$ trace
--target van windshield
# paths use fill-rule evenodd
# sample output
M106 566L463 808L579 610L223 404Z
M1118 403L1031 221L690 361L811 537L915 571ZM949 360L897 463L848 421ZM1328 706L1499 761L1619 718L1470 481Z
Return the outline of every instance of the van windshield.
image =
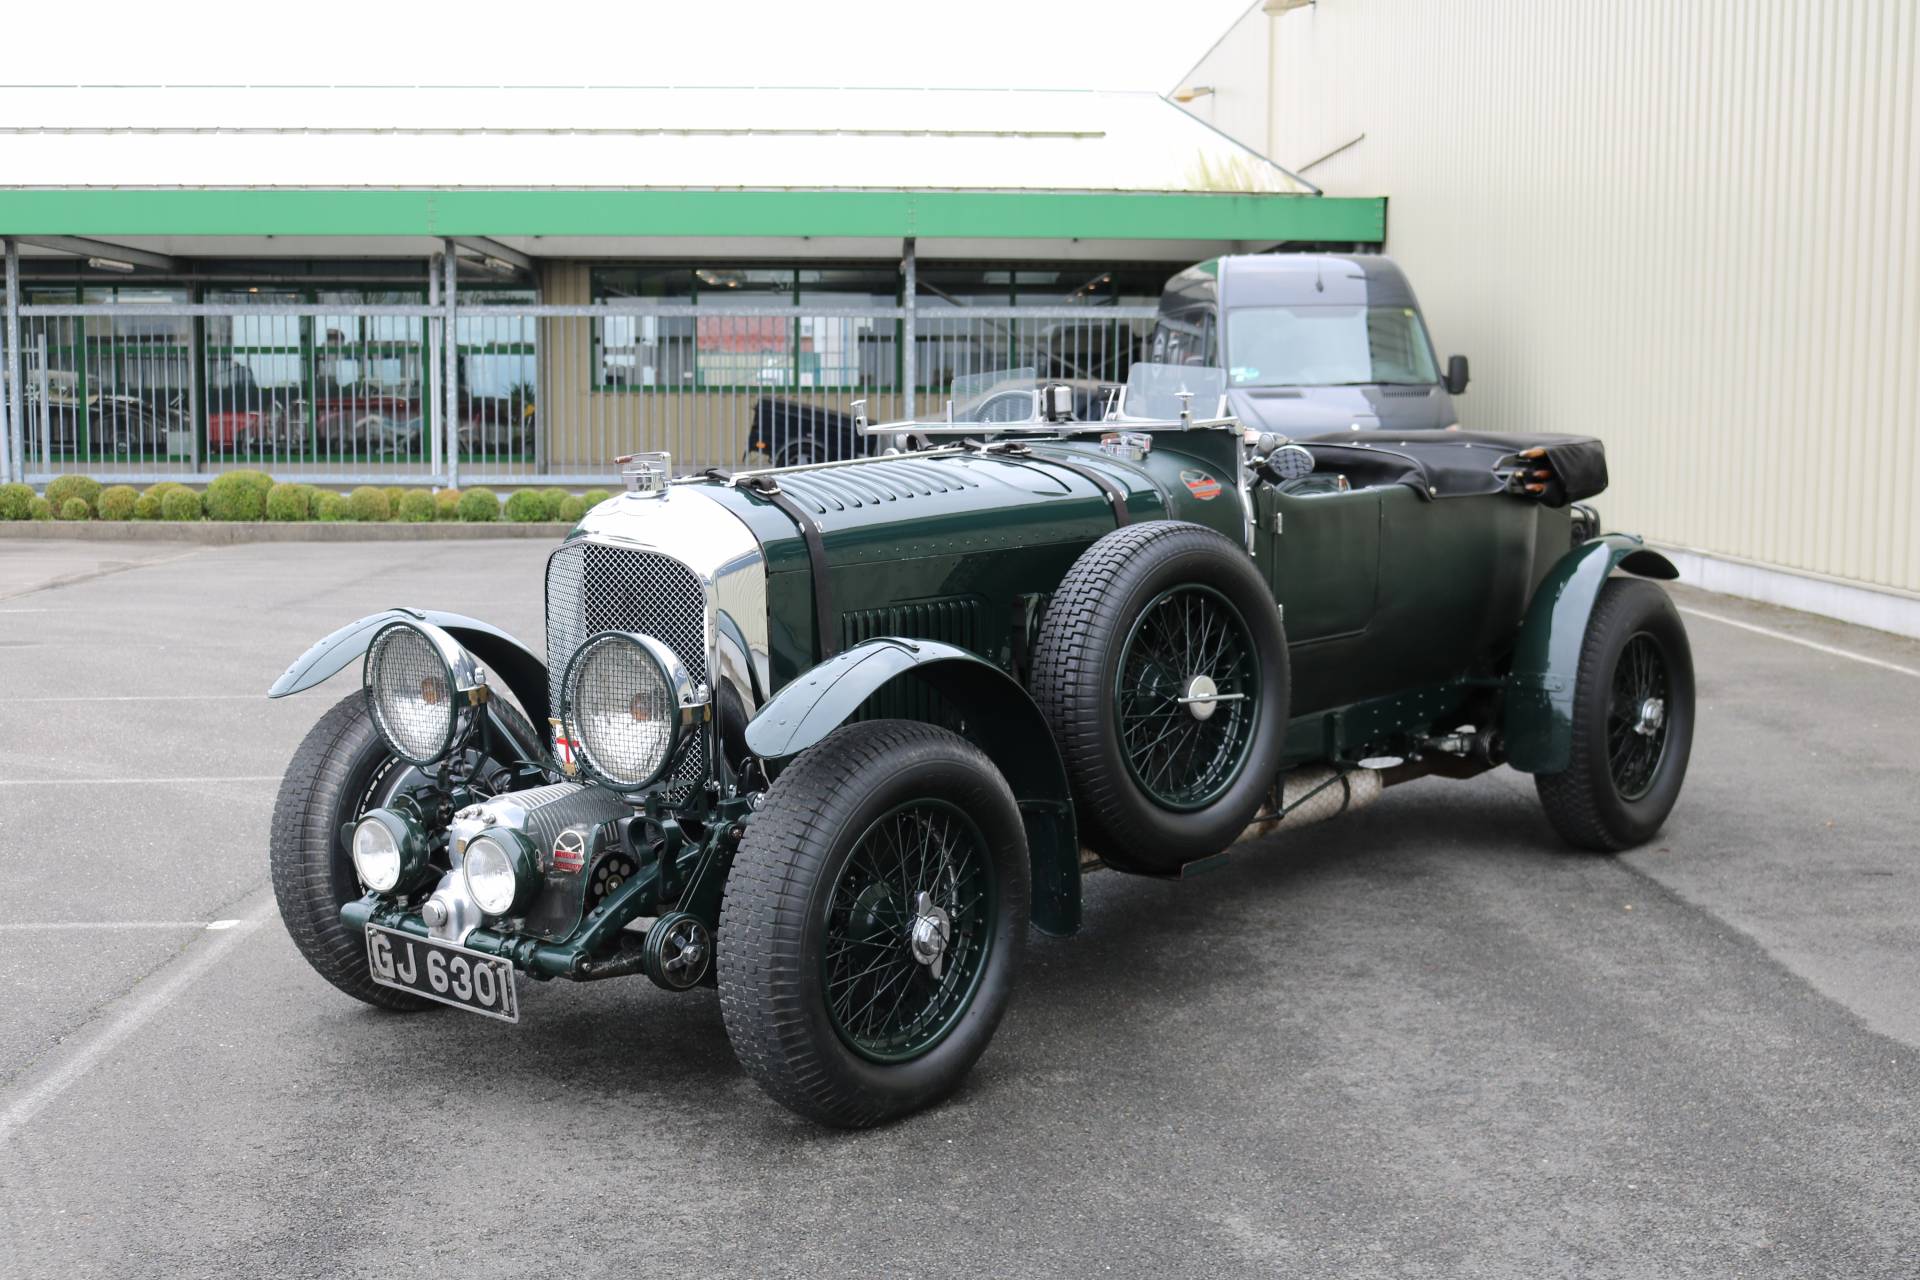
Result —
M1226 328L1228 377L1232 386L1430 385L1439 381L1431 347L1419 315L1413 308L1346 305L1241 307L1231 310Z

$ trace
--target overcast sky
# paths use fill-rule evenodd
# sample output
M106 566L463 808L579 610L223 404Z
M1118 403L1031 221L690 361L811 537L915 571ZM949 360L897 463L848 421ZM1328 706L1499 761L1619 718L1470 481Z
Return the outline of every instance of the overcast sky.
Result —
M965 0L965 4L913 0L693 0L613 4L574 0L463 3L343 0L194 0L190 4L93 0L76 10L54 3L9 5L7 82L22 84L541 84L1037 87L1169 90L1249 5L1249 0Z

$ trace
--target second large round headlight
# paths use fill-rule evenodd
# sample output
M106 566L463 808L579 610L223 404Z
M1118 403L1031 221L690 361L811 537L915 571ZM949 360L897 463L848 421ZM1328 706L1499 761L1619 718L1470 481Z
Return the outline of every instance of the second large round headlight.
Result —
M469 686L477 683L477 676L465 670L472 662L450 637L441 644L432 633L410 623L395 623L378 632L368 649L363 679L370 711L383 736L399 757L415 764L431 764L448 752L460 724ZM452 659L459 659L462 671L456 671Z
M679 736L684 708L690 696L686 674L672 651L654 638L627 633L603 633L585 643L570 662L564 683L565 720L585 764L594 775L617 786L640 788L654 781L666 767Z

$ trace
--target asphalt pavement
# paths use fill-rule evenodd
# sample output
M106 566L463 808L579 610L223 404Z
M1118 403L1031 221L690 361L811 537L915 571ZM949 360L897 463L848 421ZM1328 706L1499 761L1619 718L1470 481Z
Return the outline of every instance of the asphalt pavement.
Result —
M1410 783L1358 815L1244 847L1224 870L1181 884L1094 873L1078 938L1033 941L1010 1015L964 1090L948 1105L878 1132L825 1133L768 1103L733 1062L711 991L672 996L644 982L523 984L519 1027L454 1013L385 1015L340 996L305 967L272 912L265 847L276 781L301 736L357 675L275 703L260 695L307 643L353 617L401 602L472 612L540 645L542 543L0 546L0 1276L1164 1276L1903 1276L1920 1271L1920 643L1681 589L1702 699L1692 772L1675 814L1653 845L1611 860L1559 848L1523 775Z

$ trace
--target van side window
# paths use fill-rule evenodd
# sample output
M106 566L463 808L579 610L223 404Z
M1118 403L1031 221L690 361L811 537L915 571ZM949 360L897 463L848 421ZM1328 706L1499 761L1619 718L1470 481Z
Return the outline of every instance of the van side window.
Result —
M1151 341L1152 362L1177 365L1209 365L1215 363L1210 353L1213 345L1212 316L1204 311L1193 310L1171 315L1163 315L1158 319Z

